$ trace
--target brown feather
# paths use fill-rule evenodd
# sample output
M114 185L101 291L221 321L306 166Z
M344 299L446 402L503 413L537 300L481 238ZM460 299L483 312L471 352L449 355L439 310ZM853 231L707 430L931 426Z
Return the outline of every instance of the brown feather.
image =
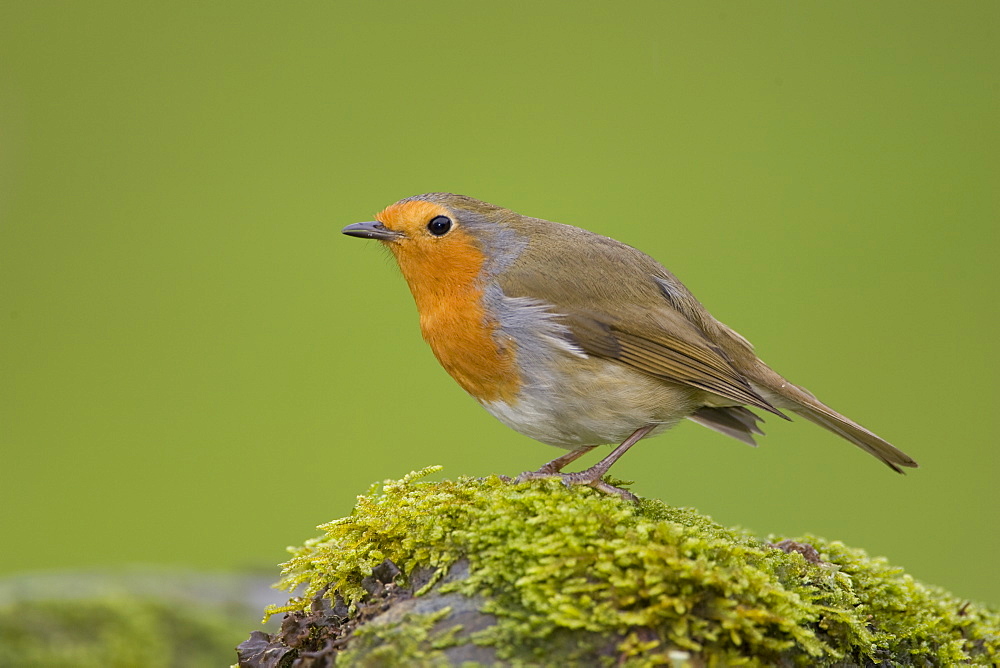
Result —
M577 345L588 354L617 361L659 378L710 392L738 404L748 404L784 417L782 413L754 390L746 379L692 317L696 312L711 317L680 282L650 257L625 244L572 227L535 219L521 218L513 227L531 235L530 243L517 260L500 278L503 293L510 297L529 297L559 306L552 311L561 315ZM672 299L664 291L663 282L670 282ZM641 280L620 281L622 275ZM577 271L580 266L587 266L588 272Z
M758 446L753 438L754 434L765 435L757 424L762 419L747 408L737 406L729 407L702 407L688 418L701 425L734 438L754 447Z

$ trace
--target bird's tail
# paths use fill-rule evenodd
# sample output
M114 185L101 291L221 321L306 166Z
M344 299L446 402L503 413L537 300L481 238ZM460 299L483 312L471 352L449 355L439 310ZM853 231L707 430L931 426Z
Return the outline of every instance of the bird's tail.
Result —
M903 473L902 467L915 468L919 465L908 455L874 433L817 401L818 406L789 407L793 412L853 443L865 451L879 459L896 472Z
M919 465L909 456L879 436L824 404L808 391L785 380L769 369L773 376L767 379L765 396L780 408L785 408L849 441L880 460L896 472L903 473L903 468L915 468Z

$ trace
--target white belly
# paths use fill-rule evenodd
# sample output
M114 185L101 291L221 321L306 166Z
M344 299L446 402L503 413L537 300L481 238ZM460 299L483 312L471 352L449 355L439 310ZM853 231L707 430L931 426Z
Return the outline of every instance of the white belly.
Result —
M483 403L484 408L502 422L518 432L547 444L569 449L622 442L638 428L650 424L660 425L651 434L661 433L695 411L697 390L659 380L619 363L596 358L575 356L567 358L553 360L555 367L539 369L529 376L516 401L509 403L498 401Z
M618 362L590 356L575 346L567 328L559 322L557 311L546 303L525 297L507 298L495 284L485 290L485 299L499 320L498 344L513 347L522 385L515 400L482 402L483 407L502 422L520 433L547 444L569 449L622 442L638 428L651 424L659 425L652 433L660 433L688 416L701 405L699 398L703 393L694 388L661 380Z

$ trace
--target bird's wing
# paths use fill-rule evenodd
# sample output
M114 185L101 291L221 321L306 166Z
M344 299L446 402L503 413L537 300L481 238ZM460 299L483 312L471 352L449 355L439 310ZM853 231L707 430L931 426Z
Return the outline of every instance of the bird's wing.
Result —
M588 354L615 360L656 377L699 388L742 404L754 406L782 416L774 406L754 390L744 376L735 369L721 350L706 339L679 313L668 306L652 311L623 305L627 315L614 317L554 310L563 316L559 319L567 326L574 343ZM630 318L627 311L633 311Z
M678 280L652 258L625 244L576 228L533 219L529 222L532 241L512 264L504 269L497 279L504 294L510 297L528 297L551 305L550 310L565 324L574 343L588 354L615 360L662 379L702 389L738 403L758 407L784 417L774 406L756 392L727 355L696 322L699 317L714 320Z

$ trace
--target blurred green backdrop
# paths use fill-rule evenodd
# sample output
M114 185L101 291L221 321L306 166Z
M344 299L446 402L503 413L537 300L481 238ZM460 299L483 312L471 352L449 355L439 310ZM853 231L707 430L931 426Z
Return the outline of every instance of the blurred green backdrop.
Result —
M764 534L814 532L886 555L919 578L974 599L1000 604L995 379L998 373L997 239L1000 214L1000 4L993 2L704 3L391 3L13 2L0 4L0 142L0 572L142 563L228 569L278 563L320 523L345 514L370 482L440 462L446 476L520 473L560 453L497 424L449 379L420 338L410 295L386 253L338 232L399 198L431 190L459 192L615 237L649 252L680 276L716 316L748 337L775 368L915 456L922 468L902 477L810 423L768 420L768 436L756 451L690 423L634 449L614 470L637 490Z

